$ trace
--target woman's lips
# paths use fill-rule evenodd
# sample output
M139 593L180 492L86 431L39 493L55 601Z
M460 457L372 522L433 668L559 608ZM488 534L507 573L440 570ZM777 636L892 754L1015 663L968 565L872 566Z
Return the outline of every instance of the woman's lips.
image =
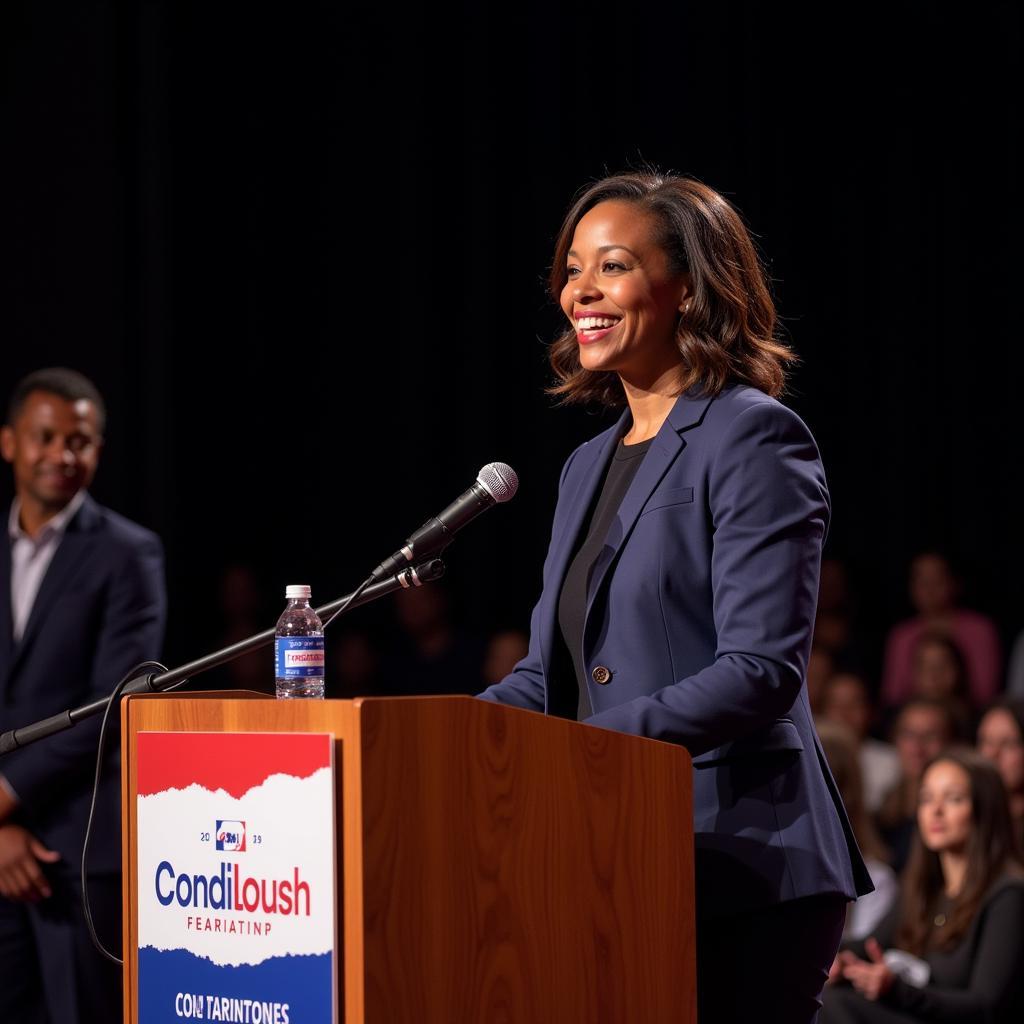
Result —
M584 345L593 343L600 340L612 331L618 326L618 322L610 327L599 328L588 330L577 328L577 337L580 344Z
M608 316L603 313L577 313L577 337L581 345L590 345L601 339L620 324L621 317L615 316Z

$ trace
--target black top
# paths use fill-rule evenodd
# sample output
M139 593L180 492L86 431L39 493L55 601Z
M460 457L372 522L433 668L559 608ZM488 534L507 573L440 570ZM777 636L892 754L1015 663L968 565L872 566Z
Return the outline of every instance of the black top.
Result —
M858 1021L890 1021L893 1017L884 1015L888 1007L908 1014L907 1020L953 1024L996 1024L1019 1021L1024 1010L1024 978L1020 969L1024 950L1024 880L1016 877L1003 877L992 886L962 940L951 950L926 952L922 957L931 965L931 980L924 988L916 988L899 978L877 1004L871 1004L850 989L843 992L843 1003L851 999L858 1003ZM879 926L876 935L884 949L892 943L899 917L898 902ZM822 1016L823 1024L847 1019L838 1007L834 1012L827 1001ZM948 909L948 901L935 907L937 929L945 919L943 911ZM848 946L866 960L863 943L853 943Z
M586 680L586 668L582 659L583 635L589 586L593 570L604 545L609 529L644 456L653 442L654 438L628 446L620 440L608 467L604 481L589 516L589 525L580 531L575 555L567 571L559 597L558 618L564 648L557 657L551 682L553 691L549 698L549 710L570 717L575 703L575 717L581 721L591 716L592 712Z

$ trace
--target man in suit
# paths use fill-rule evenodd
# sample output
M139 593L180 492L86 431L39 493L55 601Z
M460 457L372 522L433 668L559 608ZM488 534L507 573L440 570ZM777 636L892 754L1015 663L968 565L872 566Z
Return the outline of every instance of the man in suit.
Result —
M16 386L0 436L0 452L13 469L15 494L8 521L8 540L0 546L0 730L12 729L107 695L127 670L158 655L166 622L162 547L157 536L94 502L88 494L102 447L104 404L95 386L76 371L49 368L29 375ZM80 907L79 867L92 790L99 720L95 719L0 758L0 1021L34 1022L120 1021L120 973L92 947ZM116 945L120 921L119 759L113 751L105 764L95 811L89 868L91 904L98 931L108 946Z

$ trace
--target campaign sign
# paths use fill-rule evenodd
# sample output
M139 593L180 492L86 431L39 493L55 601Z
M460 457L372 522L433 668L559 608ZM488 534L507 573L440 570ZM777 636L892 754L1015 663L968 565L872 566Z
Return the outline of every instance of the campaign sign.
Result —
M259 1024L332 1024L336 1019L336 915L333 738L330 734L142 732L137 737L138 1020L151 1024L196 1020Z

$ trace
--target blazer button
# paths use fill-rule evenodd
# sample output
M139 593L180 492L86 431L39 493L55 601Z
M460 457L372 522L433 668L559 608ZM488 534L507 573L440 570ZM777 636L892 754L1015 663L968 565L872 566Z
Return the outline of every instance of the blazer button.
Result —
M612 675L611 671L607 668L599 665L594 668L592 672L592 678L595 683L603 685L609 683Z

